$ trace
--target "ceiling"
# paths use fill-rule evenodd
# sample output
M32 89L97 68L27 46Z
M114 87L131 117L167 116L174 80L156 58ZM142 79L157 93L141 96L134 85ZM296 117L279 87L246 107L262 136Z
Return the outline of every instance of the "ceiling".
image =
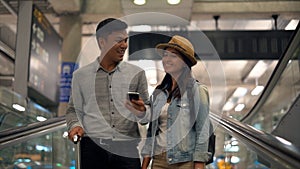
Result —
M187 29L193 27L202 30L271 30L275 28L275 23L272 16L279 16L276 20L277 24L277 29L285 29L291 20L300 20L300 0L192 0L181 0L180 4L172 6L168 5L165 0L148 0L146 4L142 6L134 5L132 0L35 0L33 1L46 16L53 26L58 30L61 16L80 16L83 24L82 35L84 36L93 34L97 23L104 18L109 17L122 17L131 16L133 19L131 25L150 25L155 28L160 25L185 27ZM259 96L251 96L250 91L258 84L265 84L270 76L276 64L276 61L269 63L264 74L255 80L247 83L243 80L258 62L257 60L227 60L225 61L206 61L198 64L194 69L195 74L198 79L205 84L210 85L210 90L213 107L216 111L222 110L224 103L231 99L234 92L237 87L245 87L247 91L246 95L240 98L234 98L236 104L242 102L246 102L246 108L241 112L235 113L233 109L227 112L230 115L240 115L249 111ZM0 0L0 25L6 25L14 31L16 31L16 27L18 11L18 4L19 0ZM166 18L152 19L153 16L160 17L159 13L166 13L173 17L177 17L180 19L170 19ZM220 16L217 23L213 16ZM220 72L214 71L217 67L221 67Z
M65 16L80 15L84 25L96 24L102 19L108 17L122 17L133 14L144 12L162 12L177 16L193 23L193 24L206 23L203 27L205 29L215 29L215 25L213 16L220 16L219 21L219 29L251 29L251 24L240 21L267 20L272 21L272 15L278 15L278 29L282 29L288 24L291 19L300 19L300 0L246 0L190 0L181 0L181 3L177 5L171 5L167 4L166 0L148 0L146 4L141 6L133 4L132 0L47 0L33 0L33 3L37 5L42 12L47 15L47 17L53 25L58 25L60 16ZM0 24L4 24L12 26L17 24L18 0L0 0ZM135 19L137 24L157 24L161 25L172 24L177 24L168 19L168 23L163 20L155 21L144 16ZM269 29L271 25L269 25L263 29Z

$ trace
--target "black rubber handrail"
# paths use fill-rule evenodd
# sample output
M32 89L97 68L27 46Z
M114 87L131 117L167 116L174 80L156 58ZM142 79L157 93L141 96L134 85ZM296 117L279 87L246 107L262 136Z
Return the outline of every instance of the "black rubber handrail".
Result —
M8 146L22 142L28 140L32 138L35 138L41 135L61 129L66 128L66 125L65 116L60 116L62 117L57 117L46 120L47 121L33 123L26 126L19 127L1 131L0 134L0 150L5 147Z
M267 159L272 162L271 164L275 163L275 166L282 166L282 168L298 168L300 165L300 151L299 147L282 143L278 137L262 131L258 130L251 126L247 124L241 123L241 122L229 117L219 117L218 115L211 113L210 116L213 121L226 130L235 137L239 139L243 143L244 143L257 153L260 157Z

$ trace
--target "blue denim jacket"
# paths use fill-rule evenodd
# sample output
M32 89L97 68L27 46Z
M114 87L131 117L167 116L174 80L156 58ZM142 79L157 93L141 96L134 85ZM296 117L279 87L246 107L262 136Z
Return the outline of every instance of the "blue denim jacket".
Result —
M194 98L187 98L187 92L185 92L181 99L175 99L171 100L170 104L167 111L168 115L167 124L167 155L168 163L171 164L189 161L207 162L211 154L208 151L209 126L209 97L208 92L206 86L202 85L198 83L194 83L192 90ZM158 118L162 108L167 101L168 94L165 92L160 92L157 96L152 106L152 115L150 124L148 129L146 142L141 152L143 156L151 156L155 155L154 149L155 149L153 145L156 145L155 135L158 134L158 124L159 126ZM189 99L194 99L194 105L196 110L194 119L191 118L191 114L189 106Z

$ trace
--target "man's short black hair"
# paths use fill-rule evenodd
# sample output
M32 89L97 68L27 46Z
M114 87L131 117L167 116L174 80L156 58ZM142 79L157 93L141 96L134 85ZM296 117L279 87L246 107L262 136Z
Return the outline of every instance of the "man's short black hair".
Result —
M100 37L106 37L111 33L115 31L118 31L127 29L128 25L124 22L118 19L112 18L108 18L100 22L97 26L96 30L96 34L97 40Z

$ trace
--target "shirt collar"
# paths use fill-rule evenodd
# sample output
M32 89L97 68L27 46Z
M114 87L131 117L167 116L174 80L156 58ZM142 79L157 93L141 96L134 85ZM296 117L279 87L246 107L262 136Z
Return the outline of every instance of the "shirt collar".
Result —
M97 58L93 63L94 71L97 72L101 69L104 71L106 71L99 63L99 57L97 57ZM123 61L122 61L116 66L117 67L110 72L115 72L117 70L121 72L124 68L125 63L124 65Z

